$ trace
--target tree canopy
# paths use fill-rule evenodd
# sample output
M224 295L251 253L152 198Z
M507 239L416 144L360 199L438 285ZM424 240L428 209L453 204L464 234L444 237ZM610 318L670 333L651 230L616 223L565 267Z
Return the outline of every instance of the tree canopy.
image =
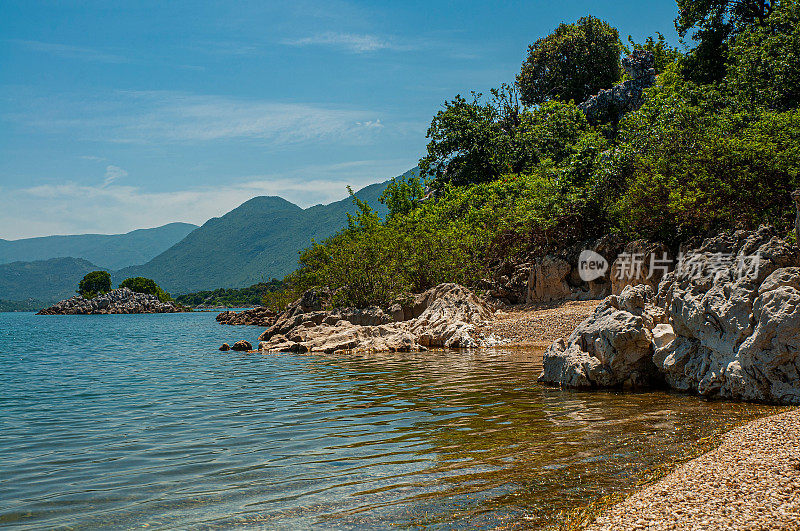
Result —
M169 294L159 287L154 280L143 277L133 277L125 280L118 286L121 288L127 288L134 292L157 296L161 302L166 302L172 300Z
M80 282L77 292L86 299L91 299L97 296L111 291L111 277L109 272L100 270L102 271L94 271L86 274Z
M580 103L600 90L610 87L622 77L621 55L623 48L618 31L605 21L592 16L586 16L571 24L560 24L552 34L538 40L528 47L528 55L517 78L522 102L528 105L539 104L552 99Z

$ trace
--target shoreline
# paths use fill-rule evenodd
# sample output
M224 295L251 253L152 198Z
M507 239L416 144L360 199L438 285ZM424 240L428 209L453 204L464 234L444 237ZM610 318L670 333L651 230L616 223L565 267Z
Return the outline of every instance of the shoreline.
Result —
M569 528L602 531L616 529L644 529L653 530L686 529L796 529L800 522L800 408L794 408L776 414L760 418L732 429L720 436L721 442L714 448L680 465L676 469L653 481L648 481L640 488L624 498L606 505L601 499L599 515L590 518L576 516ZM579 513L598 509L596 504L582 508Z

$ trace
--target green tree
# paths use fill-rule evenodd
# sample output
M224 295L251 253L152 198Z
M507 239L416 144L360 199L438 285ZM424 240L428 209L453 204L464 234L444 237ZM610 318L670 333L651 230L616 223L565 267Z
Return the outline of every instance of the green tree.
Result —
M490 99L483 101L479 94L473 94L473 102L468 102L458 95L454 101L445 103L445 109L435 116L428 131L427 155L418 161L422 175L434 178L428 182L432 187L440 190L447 185L457 186L494 181L503 175L528 173L547 160L560 164L568 160L572 154L579 138L592 130L585 116L574 104L552 101L533 109L521 109L513 87L504 86L493 91Z
M622 68L620 59L623 47L617 30L605 21L592 16L581 17L575 24L560 24L554 32L529 46L528 55L517 78L522 102L528 105L535 105L554 99L580 103L600 90L610 87L621 78Z
M748 27L738 36L730 47L728 71L726 79L728 86L747 106L757 105L779 110L786 110L796 107L800 104L800 4L795 0L783 0L763 24Z
M407 179L400 176L392 179L378 200L389 209L388 219L400 215L406 215L418 205L418 201L424 197L424 187L421 180L416 176L411 176Z
M118 286L121 288L127 288L134 292L157 296L160 301L165 302L172 300L171 296L158 286L154 280L143 277L133 277L125 280Z
M691 37L697 44L683 59L683 71L686 78L701 83L709 83L720 81L726 74L726 63L732 39L747 28L756 25L763 25L774 10L778 2L774 0L677 0L678 16L675 21L675 26L681 38L691 33Z
M100 295L111 291L111 275L106 271L94 271L85 275L83 279L80 282L77 292L86 299L91 299L98 295Z

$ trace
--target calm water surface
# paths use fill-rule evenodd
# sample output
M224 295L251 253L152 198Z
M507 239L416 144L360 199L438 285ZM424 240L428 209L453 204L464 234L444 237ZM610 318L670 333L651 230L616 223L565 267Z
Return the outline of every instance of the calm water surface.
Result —
M693 397L664 393L588 393L546 389L534 383L542 362L535 353L514 351L405 354L336 357L320 355L219 353L216 349L223 341L256 340L261 328L218 326L214 313L112 316L41 316L0 313L0 526L39 528L296 528L429 527L439 528L553 525L559 511L580 506L611 492L632 487L643 472L678 454L699 439L774 410L765 406L706 401Z

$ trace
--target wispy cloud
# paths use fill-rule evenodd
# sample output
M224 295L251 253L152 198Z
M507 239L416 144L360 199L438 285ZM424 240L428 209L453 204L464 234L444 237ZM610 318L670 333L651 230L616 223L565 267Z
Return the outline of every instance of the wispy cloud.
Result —
M371 34L363 34L345 33L328 31L311 36L295 39L287 39L281 42L289 46L330 46L342 49L352 53L364 53L385 50L405 51L415 49L415 46L398 42L392 38L382 37Z
M117 180L121 178L127 177L128 173L127 171L117 166L111 165L107 165L104 177L103 188L108 186Z
M128 143L202 142L229 139L263 139L273 146L325 140L349 143L362 143L380 131L383 124L376 112L304 103L289 103L162 91L138 92L116 92L116 98L85 102L55 101L51 98L41 98L30 107L4 117L47 132L66 133L89 140Z
M176 221L181 221L201 224L213 217L220 216L253 197L263 195L278 195L304 207L346 198L346 185L359 188L376 181L373 171L382 171L381 178L404 171L396 168L406 168L408 161L389 161L393 169L387 173L387 161L354 161L319 169L320 173L329 177L311 180L302 180L293 175L285 176L255 176L238 183L213 187L207 186L185 190L162 192L148 192L139 188L110 182L101 186L89 186L70 182L3 191L5 207L0 214L0 237L12 239L54 234L104 233L123 233L134 229L157 226ZM313 172L314 168L303 168L304 172ZM354 172L363 176L352 178Z
M12 42L30 50L49 54L65 58L87 61L117 64L129 62L129 59L123 56L98 49L57 43L53 43L31 40L13 40Z

